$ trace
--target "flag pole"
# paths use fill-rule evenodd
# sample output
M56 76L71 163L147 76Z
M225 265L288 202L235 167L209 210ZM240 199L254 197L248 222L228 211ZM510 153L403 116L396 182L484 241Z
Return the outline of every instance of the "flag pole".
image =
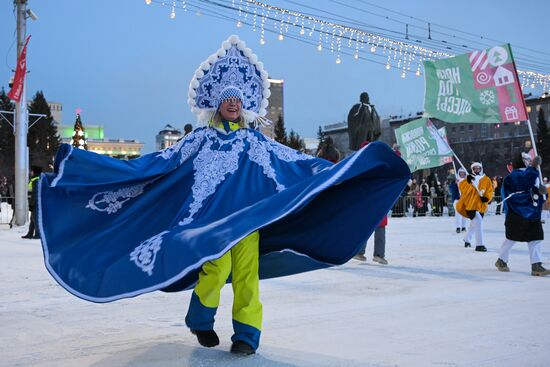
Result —
M526 120L528 126L530 137L532 143L532 147L534 151L535 156L537 156L538 155L536 146L536 142L535 142L533 130L531 125L530 120Z
M458 176L457 169L456 171L456 166L453 158L452 162L453 168L455 175L456 176Z
M460 165L462 169L463 168L467 173L468 171L462 163L452 148L451 149L449 144L449 148L452 152L454 156Z
M528 130L529 128L530 137L532 144L532 146L535 156L538 156L537 148L536 147L536 143L534 137L533 130L531 125L530 120L527 120ZM543 180L542 173L540 166L538 166L538 169L540 181L542 184Z
M462 168L467 172L469 172L468 171L462 163L454 151L450 146L450 145L441 135L437 129L434 129L436 134L437 134L443 143L447 145L448 149L453 153L453 155L456 159ZM481 196L483 196L482 192L474 185L472 185L480 195Z
M467 172L469 171L465 168L465 167L452 148L451 148L449 143L440 135L442 141L447 145L448 149L452 152L454 157L462 168ZM453 160L453 166L455 169L455 174L456 172L456 168ZM439 135L439 132L438 133Z
M521 85L519 82L519 77L516 66L513 56L512 49L510 44L507 45L510 51L512 60L514 74L517 82L519 86L521 94L521 99L527 120L526 120L528 127L533 150L536 157L538 155L536 145L532 128L527 110L527 108ZM540 181L542 185L543 180L542 173L540 166L538 168Z
M435 138L434 134L437 134L436 135L441 142L446 145L446 146L453 154L453 155L456 159L462 168L466 170L468 172L454 151L450 146L449 142L440 134L437 128L433 127L433 124L429 118L427 120L427 126L428 130L432 132L431 136ZM428 124L431 124L432 128L429 127ZM453 167L454 165L454 160L453 162Z

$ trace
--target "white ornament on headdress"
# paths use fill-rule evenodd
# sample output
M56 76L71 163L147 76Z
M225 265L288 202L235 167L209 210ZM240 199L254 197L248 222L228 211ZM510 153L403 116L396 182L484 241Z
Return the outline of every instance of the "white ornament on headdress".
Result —
M208 57L195 72L189 86L188 101L192 111L197 117L199 123L208 124L217 110L217 102L219 93L227 86L234 86L240 89L245 97L242 105L242 114L246 123L268 125L269 121L264 117L267 113L268 99L271 94L269 88L268 72L264 70L262 62L258 61L258 57L236 35L232 35L226 41L222 42L221 47L218 51Z

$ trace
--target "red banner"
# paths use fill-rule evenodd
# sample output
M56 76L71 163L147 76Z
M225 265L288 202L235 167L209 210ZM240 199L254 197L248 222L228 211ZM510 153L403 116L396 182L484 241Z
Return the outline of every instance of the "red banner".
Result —
M24 81L26 73L26 53L27 45L31 36L29 35L26 40L23 48L18 58L17 66L13 85L11 89L8 94L8 97L12 100L17 101L15 102L20 102L21 96L23 92Z

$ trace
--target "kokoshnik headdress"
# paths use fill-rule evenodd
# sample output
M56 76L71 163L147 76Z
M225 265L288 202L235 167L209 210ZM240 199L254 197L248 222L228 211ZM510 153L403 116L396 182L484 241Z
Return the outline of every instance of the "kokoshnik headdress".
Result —
M230 98L240 99L242 103L242 114L246 123L255 125L269 125L269 121L264 117L267 113L268 99L271 93L269 89L268 73L264 70L262 62L258 61L258 57L235 34L222 43L220 49L201 64L194 74L189 87L188 102L193 113L197 116L198 122L205 125L209 123L223 101Z

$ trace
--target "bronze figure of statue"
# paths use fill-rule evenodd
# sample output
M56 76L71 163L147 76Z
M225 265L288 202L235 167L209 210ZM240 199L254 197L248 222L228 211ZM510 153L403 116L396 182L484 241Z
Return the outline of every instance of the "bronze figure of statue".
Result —
M354 105L349 112L347 120L348 124L349 147L352 151L356 151L360 149L362 143L365 141L371 142L377 140L381 134L380 119L378 114L373 105L369 103L369 96L367 92L363 92L360 96L360 103Z

